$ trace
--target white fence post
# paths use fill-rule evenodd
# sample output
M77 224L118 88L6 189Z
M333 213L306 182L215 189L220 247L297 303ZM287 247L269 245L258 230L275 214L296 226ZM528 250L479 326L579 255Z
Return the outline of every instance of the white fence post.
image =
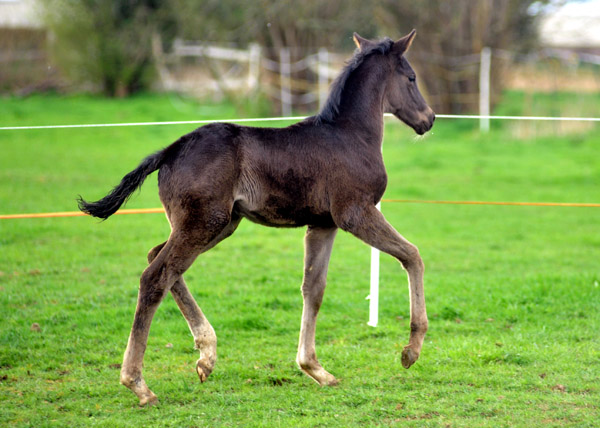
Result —
M484 47L481 52L479 88L479 110L481 116L490 116L490 82L491 60L491 49L488 47ZM489 117L482 117L480 120L480 130L484 132L489 132Z
M292 112L291 76L290 53L289 48L282 48L280 51L280 88L282 111L282 116L291 116Z
M328 66L329 68L329 55L327 49L321 48L318 53L318 80L319 102L319 108L322 109L325 104L327 100L329 85Z
M159 78L163 88L168 91L175 89L176 85L169 72L166 66L165 61L165 57L162 46L162 41L160 35L157 33L153 33L152 36L151 43L152 51L158 73Z
M380 251L372 246L371 248L371 261L370 284L370 293L368 297L369 301L369 320L367 324L372 327L376 327L378 324L379 291L379 282L380 260ZM381 211L381 201L375 206Z
M260 65L261 49L259 44L253 43L249 45L248 74L248 89L252 90L257 88L259 83Z

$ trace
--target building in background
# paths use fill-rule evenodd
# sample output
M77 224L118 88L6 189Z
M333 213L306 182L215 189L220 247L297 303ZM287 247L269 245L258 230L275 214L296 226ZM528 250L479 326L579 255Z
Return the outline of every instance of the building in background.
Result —
M0 0L0 28L17 29L36 29L38 30L43 28L42 22L36 12L36 0Z
M47 50L48 34L38 13L37 0L0 0L0 92L8 92L25 93L42 89L51 83L53 72L49 66Z
M539 29L540 42L543 47L559 49L565 49L574 50L578 52L589 53L600 55L600 0L593 0L582 2L570 2L558 8L551 8L541 17Z
M546 5L530 12L540 15L538 29L539 49L524 57L516 56L516 63L507 74L506 88L523 91L529 94L537 92L552 93L568 92L585 94L598 93L600 89L600 0L572 1L565 3ZM595 115L591 111L588 115Z

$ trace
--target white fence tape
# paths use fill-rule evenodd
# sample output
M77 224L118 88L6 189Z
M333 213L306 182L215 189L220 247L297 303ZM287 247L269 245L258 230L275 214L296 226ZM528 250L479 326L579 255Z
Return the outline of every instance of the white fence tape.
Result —
M197 120L189 121L140 122L124 123L83 124L47 125L23 126L4 126L0 127L0 131L19 130L54 129L83 128L114 127L153 126L176 125L199 124L205 124L225 122L234 123L268 122L281 121L296 121L305 119L309 116L285 116L283 117L232 119ZM590 117L558 117L524 116L464 115L442 114L437 114L435 118L450 119L468 119L513 120L536 121L571 121L600 122L600 118ZM385 114L386 117L393 117L393 114Z

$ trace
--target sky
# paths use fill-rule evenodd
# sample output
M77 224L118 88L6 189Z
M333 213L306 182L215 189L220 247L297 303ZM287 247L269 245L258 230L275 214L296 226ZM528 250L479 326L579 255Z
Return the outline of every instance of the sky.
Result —
M540 38L545 45L567 48L596 48L600 47L600 0L589 0L585 1L572 1L568 2L556 1L539 11L544 14L540 21Z
M546 13L560 11L560 12L570 16L600 16L600 0L552 0L549 4L545 5L540 2L534 3L530 8L530 12L533 14L537 14L544 11Z

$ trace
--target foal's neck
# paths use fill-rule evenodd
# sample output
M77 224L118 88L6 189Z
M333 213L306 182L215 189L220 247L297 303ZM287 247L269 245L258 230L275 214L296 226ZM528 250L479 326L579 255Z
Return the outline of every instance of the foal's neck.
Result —
M380 148L382 143L383 135L384 94L385 90L384 70L373 64L365 64L354 72L350 79L352 79L352 85L345 91L339 117L342 118L341 125L350 129L370 144L376 145Z

